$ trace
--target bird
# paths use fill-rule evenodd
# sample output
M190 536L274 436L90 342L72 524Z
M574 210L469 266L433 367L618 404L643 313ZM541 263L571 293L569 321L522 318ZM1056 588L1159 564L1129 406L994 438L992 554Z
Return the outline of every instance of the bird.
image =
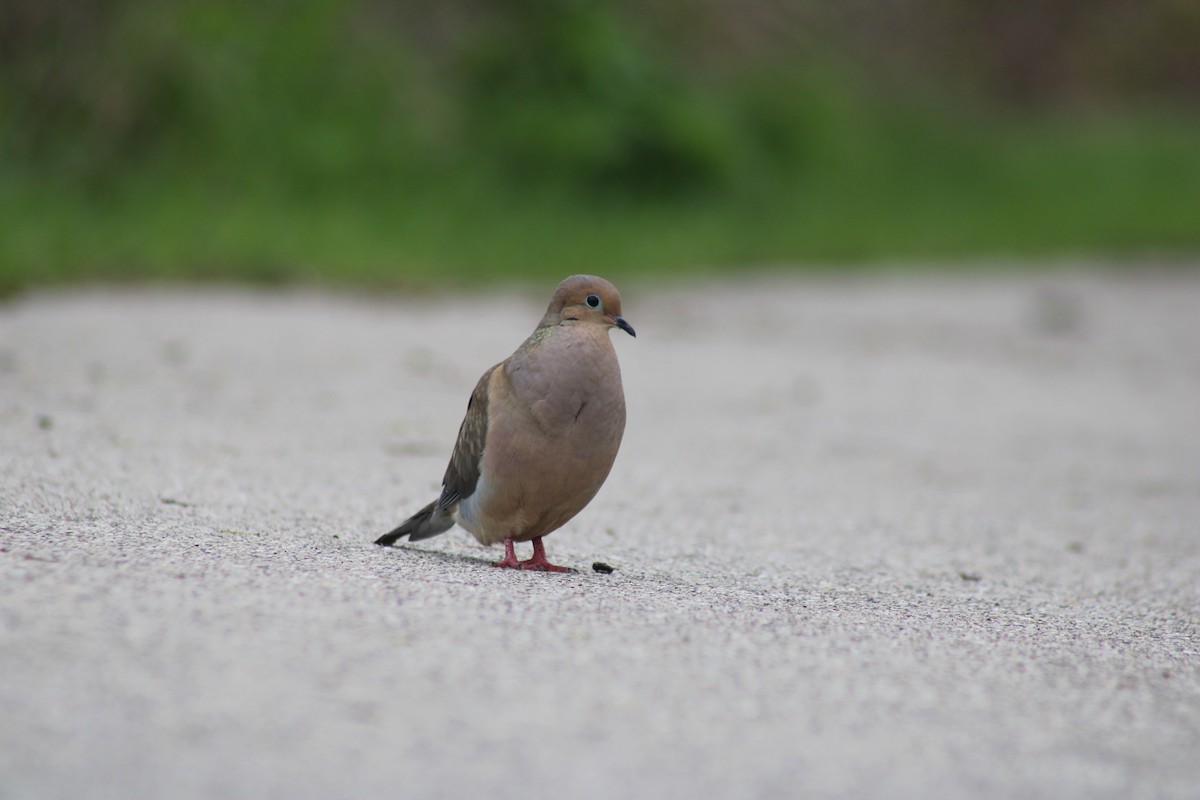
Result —
M573 275L559 283L538 326L509 357L485 371L472 392L437 498L374 543L388 547L398 540L420 541L444 533L458 523L485 546L503 542L506 554L495 567L573 573L570 568L548 562L542 539L572 519L592 500L610 473L624 434L626 411L620 368L609 333L616 328L636 338L634 327L623 317L618 289L605 279L590 275ZM514 543L532 541L533 557L519 561Z

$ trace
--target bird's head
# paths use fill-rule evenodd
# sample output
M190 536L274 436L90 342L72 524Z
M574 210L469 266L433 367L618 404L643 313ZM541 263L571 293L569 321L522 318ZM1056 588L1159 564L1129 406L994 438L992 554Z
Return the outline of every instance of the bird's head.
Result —
M563 280L558 286L542 321L542 325L556 325L566 321L599 324L609 328L616 327L636 337L635 329L621 316L621 299L616 287L602 278L589 275L576 275Z

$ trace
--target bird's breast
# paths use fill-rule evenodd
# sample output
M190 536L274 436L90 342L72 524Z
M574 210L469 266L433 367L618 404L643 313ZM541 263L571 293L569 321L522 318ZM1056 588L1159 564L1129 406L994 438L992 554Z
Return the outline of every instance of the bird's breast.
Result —
M538 429L548 437L580 438L595 437L606 440L615 434L618 442L624 427L625 407L619 365L607 332L602 328L596 331L566 331L561 335L548 336L521 358L511 361L507 375L509 386L517 401L513 407L527 409Z

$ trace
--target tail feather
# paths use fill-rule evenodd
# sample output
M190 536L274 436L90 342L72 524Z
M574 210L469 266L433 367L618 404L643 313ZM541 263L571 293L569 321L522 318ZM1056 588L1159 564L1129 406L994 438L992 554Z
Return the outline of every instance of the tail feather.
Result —
M454 524L452 517L446 510L437 508L437 501L434 501L403 522L395 529L376 540L376 544L386 546L392 545L399 539L406 537L411 541L418 541L436 536L450 529Z

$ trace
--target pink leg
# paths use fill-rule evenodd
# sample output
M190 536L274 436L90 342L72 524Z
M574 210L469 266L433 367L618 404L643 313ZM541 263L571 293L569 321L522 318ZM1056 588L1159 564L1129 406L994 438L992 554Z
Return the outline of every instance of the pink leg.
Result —
M510 538L506 538L504 542L505 546L505 557L500 561L494 562L492 566L504 568L514 568L518 569L522 568L522 562L518 561L515 552L514 541Z
M532 540L533 546L533 556L528 560L520 562L520 568L528 570L540 570L554 572L562 572L566 573L575 572L575 570L567 567L552 564L546 559L542 537L537 537Z

